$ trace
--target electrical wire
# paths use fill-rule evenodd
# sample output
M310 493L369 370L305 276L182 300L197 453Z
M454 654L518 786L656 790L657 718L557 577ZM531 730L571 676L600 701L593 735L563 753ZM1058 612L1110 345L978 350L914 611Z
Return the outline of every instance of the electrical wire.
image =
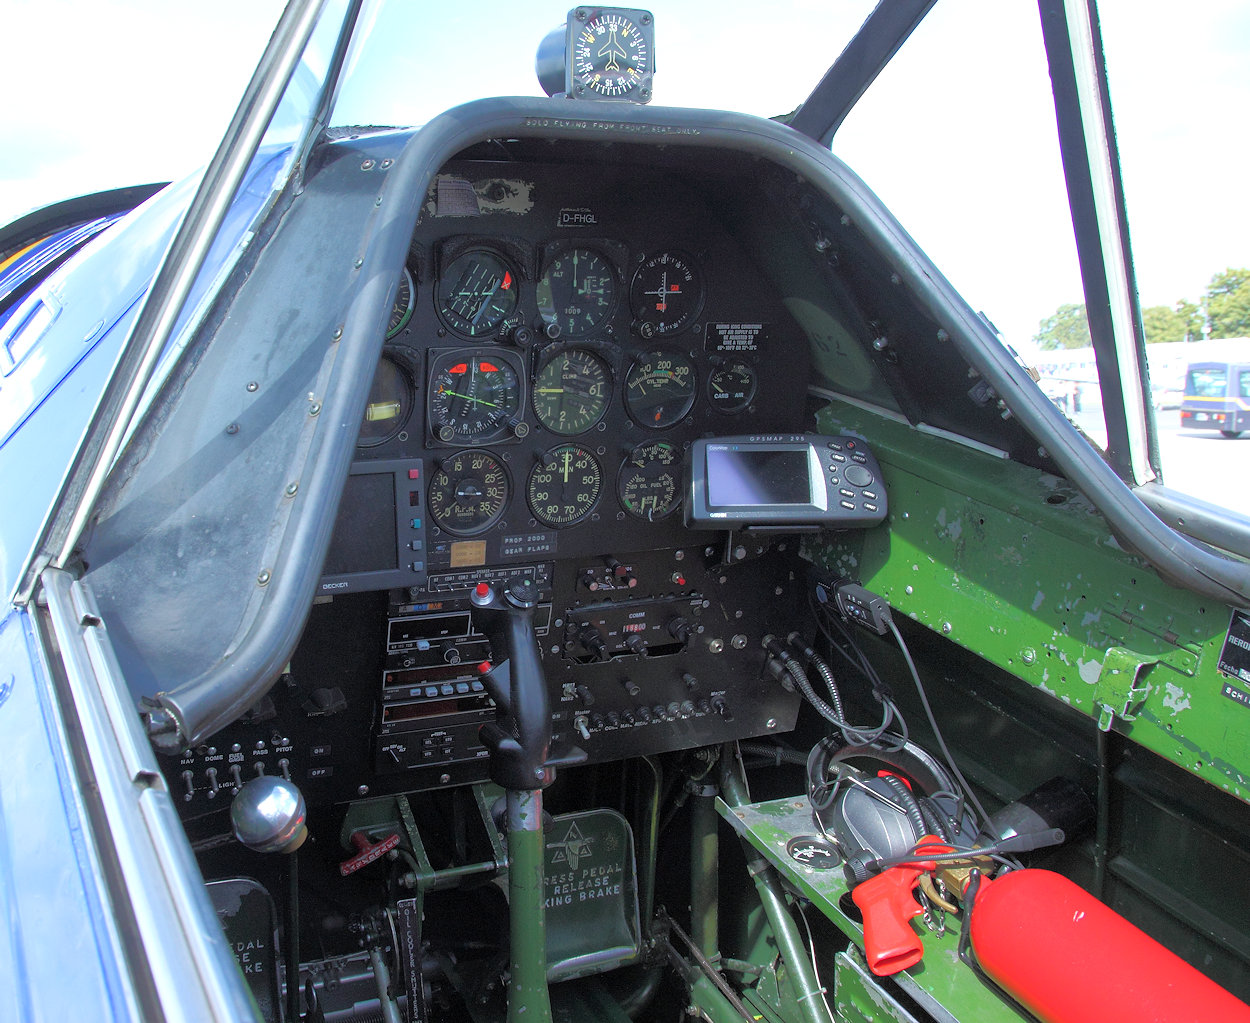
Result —
M887 619L888 626L897 643L909 670L926 716L946 763L964 794L979 816L977 822L978 827L990 818L959 769L943 737L934 715L923 684L906 643L892 619ZM956 820L961 820L963 808L961 804L957 809Z
M826 996L827 990L820 976L816 950L813 933L810 926L803 903L799 900L796 904L797 911L807 936L809 951L813 973L820 996L825 1008L831 1019L837 1018L829 1007Z

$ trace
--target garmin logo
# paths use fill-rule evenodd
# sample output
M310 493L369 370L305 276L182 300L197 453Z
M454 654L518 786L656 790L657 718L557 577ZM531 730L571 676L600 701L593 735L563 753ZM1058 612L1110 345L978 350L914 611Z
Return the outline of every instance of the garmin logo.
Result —
M593 211L587 208L566 208L559 211L557 222L557 227L579 227L594 226L598 224L597 218Z
M324 591L329 590L334 590L347 589L350 583L343 581L345 582L327 583L323 583L320 588Z

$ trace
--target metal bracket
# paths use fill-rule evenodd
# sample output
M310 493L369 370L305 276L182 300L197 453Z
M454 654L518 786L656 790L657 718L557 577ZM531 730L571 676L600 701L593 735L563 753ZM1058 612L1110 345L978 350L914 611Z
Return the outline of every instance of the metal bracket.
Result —
M1151 686L1142 679L1147 670L1160 662L1159 657L1144 657L1138 653L1123 647L1110 647L1105 653L1100 674L1095 684L1094 702L1099 707L1098 728L1103 732L1109 731L1116 717L1126 722L1132 721L1148 696Z

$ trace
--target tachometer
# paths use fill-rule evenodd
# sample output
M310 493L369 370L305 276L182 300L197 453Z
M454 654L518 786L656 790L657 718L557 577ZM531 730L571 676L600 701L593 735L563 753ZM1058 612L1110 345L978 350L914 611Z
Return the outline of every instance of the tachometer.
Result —
M445 267L437 286L437 298L440 315L451 328L469 337L483 337L492 333L516 310L518 302L518 287L515 273L500 256L488 250L481 249L464 252Z
M442 460L432 478L428 495L428 510L435 523L448 532L459 535L475 535L491 527L502 517L509 493L508 477L501 463L490 453L479 450L462 450Z
M640 425L651 428L664 428L679 422L690 410L696 397L697 377L695 366L690 356L680 351L664 349L655 349L639 355L631 367L625 381L625 403L631 417Z
M631 310L637 322L636 328L643 337L673 334L691 325L701 310L704 298L702 280L692 259L680 253L667 250L644 261L635 272L630 289Z
M358 446L367 447L377 446L398 434L405 424L409 416L412 385L403 369L389 357L383 356L378 365L370 392L357 442Z
M531 510L537 520L550 527L557 528L576 524L589 516L598 501L602 479L599 464L592 454L576 444L563 444L543 454L529 474L527 493Z
M571 348L560 351L542 363L535 378L533 405L539 422L554 433L569 436L584 432L594 426L602 417L608 406L611 378L611 372L606 362L590 350L583 348Z
M656 441L635 447L624 462L618 480L618 495L625 510L634 516L652 521L670 514L680 503L677 478L680 455L678 448L668 441Z
M431 365L428 401L430 433L445 443L468 440L480 441L495 436L516 420L520 405L519 373L509 354L501 352L450 351L439 355Z
M615 271L604 256L594 250L579 247L566 250L552 261L538 283L536 296L540 315L545 323L558 325L563 335L571 337L585 337L602 327L615 307L617 291Z

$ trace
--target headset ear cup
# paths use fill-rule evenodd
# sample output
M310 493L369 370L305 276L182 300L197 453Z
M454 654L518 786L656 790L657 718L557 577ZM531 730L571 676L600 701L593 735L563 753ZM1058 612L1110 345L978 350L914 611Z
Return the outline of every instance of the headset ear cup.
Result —
M941 809L930 805L930 794L956 791L948 770L923 749L897 735L887 734L871 745L842 746L827 738L813 747L808 760L808 782L813 814L822 832L834 838L844 858L848 878L857 882L872 876L877 858L905 854L921 833L946 836L951 829L930 826L949 818ZM891 803L909 806L911 811L893 812L865 797L864 788L873 787ZM832 785L829 779L844 764L856 770ZM886 781L880 775L894 776Z
M852 886L857 885L869 879L876 871L870 868L870 864L875 862L875 857L869 852L863 851L847 859L845 864Z

